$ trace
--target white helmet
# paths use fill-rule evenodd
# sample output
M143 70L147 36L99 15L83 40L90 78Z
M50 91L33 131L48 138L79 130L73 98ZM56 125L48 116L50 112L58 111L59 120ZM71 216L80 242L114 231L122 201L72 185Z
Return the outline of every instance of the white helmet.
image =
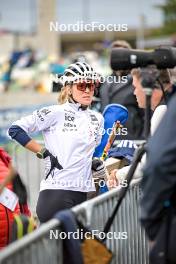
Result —
M76 63L69 65L67 69L65 70L63 75L60 79L64 86L67 83L73 82L77 80L84 79L93 80L94 82L98 81L99 77L99 76L90 65L85 62L76 62Z

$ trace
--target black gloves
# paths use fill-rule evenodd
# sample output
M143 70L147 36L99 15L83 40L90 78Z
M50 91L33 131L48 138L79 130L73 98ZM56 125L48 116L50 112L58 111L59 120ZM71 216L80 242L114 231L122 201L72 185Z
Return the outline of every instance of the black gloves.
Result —
M99 171L103 169L104 168L104 164L103 161L98 158L94 158L92 161L92 170L95 171Z
M49 152L50 151L46 149L44 153L43 152L43 156L44 158L49 157L50 159L50 164L51 166L49 172L47 174L45 179L47 179L49 175L55 168L60 170L63 169L63 168L58 161L57 157L55 157Z

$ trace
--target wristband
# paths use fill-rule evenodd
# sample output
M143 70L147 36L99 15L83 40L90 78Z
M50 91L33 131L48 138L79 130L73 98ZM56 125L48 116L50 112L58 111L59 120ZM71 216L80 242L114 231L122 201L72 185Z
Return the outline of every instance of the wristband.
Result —
M36 155L39 159L44 159L49 156L49 152L46 148L42 148L41 151L37 152Z

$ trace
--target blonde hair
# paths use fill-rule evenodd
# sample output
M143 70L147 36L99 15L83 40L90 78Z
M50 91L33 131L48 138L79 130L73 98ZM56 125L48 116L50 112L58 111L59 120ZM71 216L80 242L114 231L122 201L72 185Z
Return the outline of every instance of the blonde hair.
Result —
M71 86L72 85L67 83L69 82L65 82L64 86L61 88L61 91L58 96L58 102L59 104L63 104L68 100L70 99L70 91L69 91ZM66 76L73 76L72 74L68 73L66 74L64 75Z
M65 86L61 88L61 91L58 96L58 102L59 104L63 104L69 99L69 95L68 88L69 87Z

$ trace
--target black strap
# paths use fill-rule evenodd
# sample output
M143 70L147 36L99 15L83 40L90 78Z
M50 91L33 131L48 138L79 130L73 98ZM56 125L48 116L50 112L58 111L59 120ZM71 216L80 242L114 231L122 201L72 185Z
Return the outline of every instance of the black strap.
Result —
M119 198L117 204L114 209L112 214L109 218L105 225L104 230L105 231L103 231L106 235L110 229L111 226L119 208L123 199L124 198L129 187L130 183L132 179L137 166L146 150L145 147L145 145L141 145L143 146L139 147L134 158L129 171L126 178L127 182L127 186L122 188L121 187ZM106 240L106 236L105 238L102 240Z

